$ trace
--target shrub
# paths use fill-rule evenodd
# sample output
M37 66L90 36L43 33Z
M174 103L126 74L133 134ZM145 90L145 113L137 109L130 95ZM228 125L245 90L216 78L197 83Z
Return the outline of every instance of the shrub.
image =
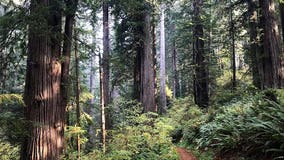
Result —
M169 133L174 128L168 125L167 126L168 120L167 118L160 118L156 119L157 115L154 113L146 113L132 119L136 124L134 125L121 126L118 130L113 132L113 137L109 145L109 149L111 152L108 156L115 160L124 159L129 159L133 160L144 159L154 160L159 159L163 160L164 159L178 159L174 146L171 143L171 138L169 137ZM130 124L134 124L132 121L129 125Z
M0 147L0 159L3 160L8 160L19 159L20 151L20 147L19 147L25 136L27 136L27 124L24 118L24 113L23 115L24 108L24 104L22 98L22 96L17 94L3 94L1 95L0 96Z
M257 155L263 155L263 157L278 158L284 156L284 107L282 102L280 102L284 97L280 97L284 95L278 94L283 92L281 91L265 91L265 92L251 96L244 97L240 100L232 102L232 103L222 107L215 112L211 121L198 127L198 133L194 132L194 138L193 142L200 148L212 148L219 152L226 152L235 151L240 152L245 156L250 157L254 157ZM189 128L194 126L191 124ZM189 136L192 138L193 139L193 136Z

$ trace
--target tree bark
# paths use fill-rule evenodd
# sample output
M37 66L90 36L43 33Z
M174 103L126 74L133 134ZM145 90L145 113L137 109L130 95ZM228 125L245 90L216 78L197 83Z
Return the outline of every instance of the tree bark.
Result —
M195 102L198 106L202 108L206 108L208 107L209 99L208 90L209 92L208 83L208 67L206 63L204 47L204 39L203 41L204 36L203 29L203 25L201 21L201 11L203 4L203 0L195 0L193 4L194 10L194 16L193 21L195 24L193 34L194 38L193 51L193 60L195 64L194 88L194 96Z
M63 151L64 143L64 138L65 112L67 101L67 82L69 74L69 68L72 38L73 23L77 5L77 0L66 2L67 11L66 15L65 32L63 48L63 52L61 56L61 44L62 40L61 36L62 20L62 14L61 1L49 0L41 0L39 1L31 0L30 13L33 18L29 26L28 54L25 91L24 98L26 106L26 117L31 124L30 127L30 134L27 138L24 144L21 159L44 160L55 160L59 158ZM62 56L63 54L63 61L61 65Z
M136 53L134 61L134 69L133 80L134 78L133 87L133 98L137 100L138 102L142 102L142 71L142 58L144 51L143 45L143 41L141 37L143 36L143 26L141 22L143 22L143 14L139 14L138 16L137 14L137 23L141 23L141 24L134 27L134 31L135 35L134 38L134 49Z
M63 134L65 121L65 107L61 106L61 96L60 92L61 76L61 64L60 60L61 52L61 25L62 15L60 6L58 1L48 0L43 0L39 1L31 0L30 13L34 18L31 25L29 25L28 54L25 91L24 96L26 107L26 116L30 123L30 134L27 138L27 142L25 150L21 156L21 159L29 160L54 160L59 159L60 155L63 151L64 142L64 138ZM43 15L42 8L46 8Z
M75 68L76 84L76 91L75 89L76 97L76 125L77 127L81 127L80 122L80 91L80 86L79 69L79 62L78 49L77 38L77 34L75 31ZM76 144L77 154L77 159L80 160L81 156L80 157L81 153L80 136L78 133L77 138Z
M103 47L102 66L102 72L103 80L102 78L103 87L102 98L103 98L106 118L106 129L110 129L111 127L110 114L107 108L108 108L108 106L110 101L109 94L110 96L109 87L109 73L110 75L109 68L109 54L110 50L109 43L109 6L107 1L105 0L103 2Z
M279 2L280 17L281 21L282 36L282 40L284 44L284 2Z
M149 11L146 10L144 14L144 25L143 29L144 35L143 40L144 52L142 58L141 72L142 74L142 88L141 86L142 92L142 104L144 108L143 112L157 112L157 108L155 100L155 92L154 73L153 59L152 50L152 45L151 28L151 24L150 15Z
M154 84L155 92L155 98L157 97L158 93L157 80L158 82L157 77L157 57L156 42L156 29L155 18L155 14L152 13L151 27L152 43L152 48L153 58L154 78L154 82L155 86ZM152 0L152 4L154 3Z
M261 88L261 80L260 78L261 76L258 69L258 66L260 62L260 56L258 52L259 48L258 47L258 38L257 40L258 33L257 28L258 24L257 19L258 15L257 14L257 4L256 0L248 0L248 10L250 17L249 21L250 39L250 52L251 64L253 80L253 84L258 88Z
M102 62L102 60L101 56L99 56L99 60L100 68L99 66L100 82L100 96L101 112L101 138L102 150L104 154L106 151L106 123L105 106L105 99L103 97L104 93L105 89L104 91L104 85L103 81L104 77L103 77L104 75L102 70L103 70L101 66Z
M142 60L143 48L139 47L135 47L137 48L136 50L136 54L134 62L134 66L133 83L133 99L134 99L138 101L143 101L141 100L142 98L142 87L141 89L142 83L142 75L141 71L142 65Z
M75 20L74 21L76 10L77 10L78 0L71 0L66 2L66 16L64 34L64 38L62 56L62 66L61 85L61 99L62 97L61 103L62 107L66 107L68 102L68 96L69 76L69 72L71 55L72 45L73 35L73 31Z
M165 61L165 32L164 15L164 4L161 4L161 12L160 29L160 99L161 109L161 113L165 113L167 109L166 108L166 73L165 68L166 70Z
M173 94L173 98L175 98L179 97L180 93L179 95L179 83L178 79L177 62L177 56L176 43L175 36L172 41L172 49L171 54L172 52L171 59L172 63L171 67L172 73L172 86ZM171 24L171 31L174 36L175 30L175 24Z
M284 2L280 2L279 4L280 12L281 25L282 33L282 43L284 43ZM284 88L284 58L283 51L282 52L282 53L280 65L281 69L280 74L281 81L280 79L281 83L280 81L281 84L281 88ZM282 49L283 50L283 46Z
M230 31L231 45L232 49L231 47L232 54L231 63L233 76L232 77L232 90L234 91L236 87L236 62L235 45L235 30L234 26L233 13L233 8L230 8ZM232 5L232 3L230 0L230 4Z
M260 69L263 73L262 79L261 79L263 83L262 87L263 89L270 88L280 88L281 86L281 77L280 56L281 50L279 40L279 34L277 22L275 16L275 10L274 1L272 0L260 0L259 3L261 16L260 17L260 30L261 28L263 35L262 33L260 37L261 41L261 54L262 66L260 66L259 71Z

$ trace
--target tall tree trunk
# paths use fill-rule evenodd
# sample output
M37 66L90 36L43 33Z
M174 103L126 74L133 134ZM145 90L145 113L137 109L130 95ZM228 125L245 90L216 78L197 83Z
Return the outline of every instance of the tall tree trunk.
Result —
M282 36L282 40L284 44L284 2L279 2L280 17L281 21Z
M144 37L143 41L144 45L144 52L142 58L141 72L142 74L142 88L141 86L142 92L142 104L144 108L143 112L157 112L157 108L155 100L155 90L154 71L153 61L152 46L151 28L151 24L150 15L149 11L145 11L144 16L144 28L143 26Z
M104 0L103 3L103 47L102 66L102 72L103 80L102 78L103 87L102 98L103 98L106 117L106 129L110 129L111 127L110 114L107 108L108 108L109 102L110 101L109 94L110 96L109 87L109 54L110 50L109 43L109 6L107 0Z
M76 84L76 115L76 127L80 127L81 126L80 123L80 86L79 69L79 62L78 49L77 38L77 34L75 31L75 68ZM81 156L80 157L81 151L80 140L80 136L78 133L77 138L76 144L77 154L77 159L80 160Z
M139 24L140 22L140 25L135 26L134 29L135 36L134 37L134 49L136 53L134 61L134 72L133 76L134 81L133 86L133 98L140 102L142 102L142 71L142 58L144 51L143 45L143 41L141 37L143 36L143 26L141 22L143 22L144 17L142 13L138 15L136 19Z
M280 2L279 4L280 12L281 25L282 33L282 44L283 42L282 47L284 43L284 2ZM281 69L280 74L281 82L280 82L281 84L281 88L284 88L284 63L283 50L283 46L282 48L282 53L280 65Z
M174 37L172 43L172 53L171 58L172 64L171 68L172 72L172 84L173 94L173 98L179 97L179 83L178 79L177 64L177 57L176 44L175 37ZM175 24L171 24L171 31L173 34L174 36L175 31Z
M208 107L209 99L208 90L209 92L208 83L208 67L206 63L204 47L204 42L203 38L204 36L203 29L203 25L201 19L201 11L203 4L203 0L195 0L193 4L194 10L194 15L193 22L195 23L193 35L194 37L193 52L193 56L194 54L193 60L195 64L195 68L194 87L194 96L195 102L199 107L206 108Z
M138 100L136 101L141 101L142 97L141 95L142 91L141 87L142 85L141 86L142 80L141 74L142 62L142 58L143 50L142 48L137 46L136 49L136 54L134 62L134 69L133 80L134 78L133 83L133 99Z
M61 85L61 99L62 97L61 103L61 105L64 109L67 105L68 101L68 96L69 76L69 72L71 55L72 45L73 35L73 31L74 25L75 19L74 21L76 10L77 10L78 0L69 0L71 1L66 1L66 15L64 31L64 40L63 44L62 61L62 66ZM62 4L57 4L60 5Z
M105 99L103 97L105 89L104 91L104 85L103 81L104 77L103 70L101 66L102 64L102 59L100 54L99 56L99 60L100 68L99 66L100 82L100 96L101 112L101 141L103 153L105 153L106 149L106 123L105 106Z
M232 79L232 90L234 91L236 87L236 63L235 46L235 30L233 16L233 7L230 8L230 31L231 47L232 55L231 59L232 73L233 74ZM230 1L231 6L232 6L232 4L231 0Z
M156 29L155 18L155 14L152 14L151 27L152 43L152 47L153 59L154 77L154 81L155 87L154 85L155 91L155 98L156 98L158 93L157 80L157 58L156 43ZM152 0L152 4L154 3Z
M90 89L89 91L94 97L95 93L95 80L94 82L95 77L94 64L95 62L94 57L91 57L90 60L90 76L90 83L89 85ZM86 147L87 145L86 149L87 147L89 152L90 151L92 150L94 146L95 138L96 133L95 132L94 125L92 124L91 123L88 127L88 141ZM95 111L94 113L95 98L93 98L90 100L90 104L87 108L87 113L92 117L90 118L94 119ZM93 44L95 43L94 41Z
M277 22L275 16L275 10L274 1L272 0L259 0L260 12L261 13L260 20L260 27L263 32L263 34L261 34L261 44L262 50L261 48L262 65L260 69L261 70L263 71L263 75L262 80L263 84L262 88L266 89L267 88L280 88L281 86L281 82L280 84L281 78L280 57L281 50L279 40L279 34Z
M60 60L61 44L61 25L62 15L59 1L47 0L36 1L31 0L30 13L34 18L31 25L29 25L28 55L27 64L26 81L24 97L26 108L26 116L30 123L30 134L27 138L27 142L25 150L21 156L21 159L30 160L55 160L59 159L60 155L63 151L64 141L63 133L65 121L65 107L61 106L61 96L60 92L61 74L61 64ZM47 10L42 11L43 7Z
M160 29L160 97L161 109L161 113L165 113L167 109L166 108L166 73L165 68L166 70L165 61L165 32L164 15L164 4L161 4L161 12Z
M258 41L257 37L258 33L257 28L258 23L257 20L257 4L256 0L248 0L248 10L250 17L249 23L250 35L250 54L252 71L253 79L253 83L257 88L261 88L261 81L260 76L261 78L258 68L258 66L260 62L260 56L258 52Z

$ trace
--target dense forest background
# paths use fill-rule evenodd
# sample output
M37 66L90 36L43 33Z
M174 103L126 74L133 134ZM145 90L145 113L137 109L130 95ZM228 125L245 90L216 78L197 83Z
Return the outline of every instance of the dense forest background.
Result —
M177 149L186 149L193 154L196 159L205 160L253 159L258 160L284 159L284 33L284 2L280 0L24 0L1 0L0 7L0 159L7 160L18 159L29 160L82 159L115 160L173 160L182 158Z

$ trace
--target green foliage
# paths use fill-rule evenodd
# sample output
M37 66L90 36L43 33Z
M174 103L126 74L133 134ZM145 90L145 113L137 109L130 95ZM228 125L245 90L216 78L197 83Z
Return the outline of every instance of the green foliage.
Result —
M110 108L113 108L114 112L113 113L113 117L112 119L114 128L118 128L129 125L132 126L136 124L137 124L137 117L142 113L143 109L143 108L141 105L141 104L134 100L126 100L122 98L118 99L117 98L113 104L111 104Z
M113 138L110 143L109 148L111 152L110 155L111 159L119 160L120 159L129 159L133 160L138 159L147 159L151 160L162 159L160 160L167 159L178 159L174 146L171 143L171 139L169 136L169 132L174 128L166 123L170 120L166 118L160 118L156 119L157 115L153 113L147 113L139 116L134 119L131 123L136 125L129 125L119 128L114 134Z
M0 16L0 53L0 93L16 93L23 92L24 74L26 65L26 61L27 37L27 17L28 12L27 8L14 4L13 1L1 1L0 4L1 11ZM4 13L2 13L2 9L4 9Z
M179 158L175 150L174 146L171 142L171 138L169 133L174 129L170 124L170 119L165 117L158 118L158 115L155 113L149 113L141 114L143 109L141 105L135 101L131 101L120 99L113 104L116 111L114 115L116 121L114 124L114 129L108 134L111 138L107 144L107 151L106 155L96 150L86 155L89 159L124 160L137 160L142 159L157 160L155 159L164 160L169 159L174 160Z
M80 126L78 126L77 121L77 117L75 101L75 95L72 96L69 103L74 104L67 107L68 113L68 125L65 129L65 134L64 134L66 142L66 148L65 148L68 152L68 154L64 155L67 157L61 157L64 158L68 157L68 159L76 159L77 154L76 147L76 140L78 136L80 136L80 140L81 148L83 151L87 146L88 138L89 138L87 130L88 130L90 126L94 125L95 123L92 117L86 111L90 109L89 107L90 107L89 101L93 98L93 95L88 91L87 91L86 87L82 85L79 99L80 105ZM68 94L73 95L75 91ZM70 158L73 157L75 158Z
M10 142L4 141L1 139L0 140L0 159L3 160L17 160L21 158L19 156L20 148L17 144L16 146L9 143Z
M25 105L24 104L23 100L21 95L17 94L1 94L0 97L0 106L5 106L13 104L19 104L21 106Z
M193 98L191 96L187 97L174 100L173 104L167 115L170 119L169 125L170 124L176 128L170 133L173 139L173 142L176 143L181 142L178 144L188 148L193 152L193 154L196 156L200 159L205 160L209 160L213 159L212 153L207 151L206 153L203 153L199 151L192 145L194 140L198 137L199 129L199 128L207 122L209 116L204 112L206 111L202 110L194 104Z
M264 158L272 158L283 157L284 149L284 126L283 128L284 121L283 90L269 90L253 95L246 95L238 99L234 99L229 103L225 103L225 105L216 110L209 110L209 114L199 114L195 117L193 117L184 124L183 133L183 140L187 141L187 143L192 144L198 148L207 150L208 149L212 149L218 153L229 153L233 152L238 153L245 157ZM260 155L264 157L255 157Z
M24 108L24 103L22 99L22 96L17 94L1 94L0 97L0 151L0 159L7 160L19 159L20 145L23 140L24 137L27 136L27 129L26 131L27 124L26 119L25 121L23 112Z
M23 139L26 134L26 121L24 118L23 110L24 111L22 96L21 95L13 94L2 94L0 97L0 134L2 138L1 139L7 140L12 143L15 144L19 144Z

